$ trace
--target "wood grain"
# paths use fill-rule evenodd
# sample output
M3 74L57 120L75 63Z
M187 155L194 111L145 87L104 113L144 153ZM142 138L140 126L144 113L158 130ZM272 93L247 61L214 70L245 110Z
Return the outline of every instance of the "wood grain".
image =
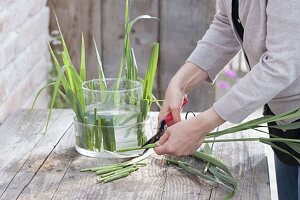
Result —
M47 112L40 110L36 110L34 113L29 110L24 110L9 117L1 127L0 130L0 169L1 173L0 186L0 198L1 198L9 186L12 181L15 177L20 171L24 164L30 156L34 148L39 141L43 135L47 117ZM58 110L54 111L50 120L50 127L51 127L62 111Z
M160 99L164 98L165 91L170 80L196 46L198 40L200 40L208 28L215 12L215 0L131 0L132 4L131 11L131 19L143 14L148 14L160 18L160 21L146 20L137 23L133 29L131 36L133 49L134 48L138 66L141 77L143 77L147 68L152 45L155 41L160 43L160 54L157 78L154 84L154 94ZM75 66L79 67L81 32L84 33L86 40L86 48L87 72L88 78L95 78L98 76L95 52L92 43L92 36L95 35L99 50L103 61L103 65L106 77L117 77L122 51L124 35L124 18L125 0L79 0L75 1L69 0L49 0L48 4L54 9L57 15L74 62ZM215 97L214 86L205 84L197 88L189 95L190 103L186 106L186 110L202 111L210 107ZM58 29L52 13L50 29L54 30ZM157 109L155 105L153 109Z
M0 128L0 140L1 164L0 169L1 195L0 199L90 199L172 199L223 199L228 190L222 186L214 185L192 175L174 166L167 166L164 160L164 156L153 156L145 161L149 164L123 179L105 184L98 184L94 173L82 173L79 169L90 167L101 166L122 161L118 159L109 159L91 158L82 156L75 151L74 144L74 138L75 128L71 125L73 118L70 110L54 110L49 131L44 136L42 130L47 111L36 110L31 116L29 112L23 111L8 119ZM256 142L234 142L236 143L215 144L214 149L215 156L224 161L229 167L238 181L239 187L233 199L270 199L268 168L263 145ZM188 162L193 163L199 170L203 170L205 164L186 157ZM260 135L251 131L246 131L234 137L243 137ZM151 117L155 128L157 113L151 113ZM223 128L233 125L227 123L221 127Z
M19 199L51 199L55 193L61 182L70 164L78 155L74 148L74 126L72 126L65 131L67 132L63 132L62 131L63 135L59 142L44 162L34 177L19 196Z
M161 49L158 76L159 94L159 98L163 99L169 82L181 66L183 65L190 54L196 46L198 40L200 40L207 30L209 25L213 18L215 11L215 0L164 0L161 1L160 39ZM190 103L185 108L185 110L202 111L210 107L214 101L215 94L214 93L214 86L205 84L195 88L189 96Z
M69 49L73 64L78 70L80 67L81 43L81 36L83 32L85 39L86 54L87 76L90 79L98 77L96 53L95 53L93 41L94 36L101 54L101 38L102 34L101 23L102 23L101 14L102 7L101 0L75 0L77 1L69 0L49 0L48 4L53 10L56 14L63 33L66 42ZM55 18L53 12L50 19L50 31L57 30L57 26Z
M57 123L55 123L55 126L50 127L44 135L43 133L39 140L35 145L26 161L22 166L18 173L11 182L3 194L1 198L4 199L16 199L23 191L32 180L40 169L49 155L60 140L65 131L69 128L73 121L72 116L72 112L69 110L63 110L57 119ZM34 124L33 120L30 124Z
M224 161L234 175L238 182L238 188L236 193L233 199L271 199L270 187L267 158L265 153L265 149L264 144L257 142L231 142L229 143L216 143L214 149L214 155L218 158ZM222 138L259 137L263 136L268 137L267 135L262 135L262 133L251 130L247 130L236 134L231 134L227 136L223 136ZM211 199L215 200L219 199L223 196L226 191L223 187L213 189ZM246 120L254 119L254 116L257 117L262 114L257 112L253 115L249 116ZM230 123L225 123L227 124L222 125L222 129L232 126Z
M105 73L110 77L117 77L118 72L119 68L122 51L124 36L124 19L125 1L119 0L103 0L103 23L102 27L103 33L103 57ZM131 38L132 43L132 47L135 52L138 67L141 75L144 75L146 70L148 66L148 61L150 56L151 48L153 43L158 41L158 29L159 25L157 20L144 20L143 21L136 23L132 31ZM158 0L132 0L131 14L130 18L133 19L140 15L147 14L153 16L158 16Z

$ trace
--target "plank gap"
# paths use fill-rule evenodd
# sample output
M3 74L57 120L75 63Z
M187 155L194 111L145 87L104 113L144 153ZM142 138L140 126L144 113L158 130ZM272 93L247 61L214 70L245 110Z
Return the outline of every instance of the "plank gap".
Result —
M55 148L59 143L63 137L65 135L72 125L73 124L70 124L67 129L64 133L59 139L55 145L54 144L53 148L45 158L41 164L40 164L38 168L35 172L33 176L32 176L30 180L21 191L18 195L17 198L18 199L23 192L28 186L32 181L41 168L49 157L54 150ZM25 165L26 162L25 161L23 165ZM30 157L29 155L28 159ZM22 169L21 167L20 171ZM38 143L35 145L36 146ZM34 147L33 149L35 149Z

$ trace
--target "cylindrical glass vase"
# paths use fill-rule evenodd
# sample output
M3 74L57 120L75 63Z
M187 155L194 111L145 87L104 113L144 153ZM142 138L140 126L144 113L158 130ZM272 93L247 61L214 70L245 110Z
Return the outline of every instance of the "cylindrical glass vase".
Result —
M137 81L133 81L125 79L121 79L107 78L109 79L102 80L96 79L84 82L82 86L84 96L85 108L86 112L93 114L95 109L97 109L97 112L103 116L104 115L111 117L126 118L130 115L135 115L140 112L140 102L143 97L143 86L141 82ZM129 120L128 124L133 124Z
M126 125L122 126L120 125L116 125L104 122L106 120L102 118L102 124L97 124L95 125L82 123L74 119L74 123L76 131L75 136L76 136L75 143L75 148L80 154L85 155L91 157L113 157L113 154L106 152L108 151L112 152L116 151L120 149L134 146L138 146L139 142L139 137L144 137L147 135L151 135L151 125L149 119L145 121L130 125ZM131 154L139 153L137 150L136 152L124 153L119 154L128 156Z
M79 122L75 119L74 121L76 129L76 148L79 153L89 156L103 157L103 151L115 151L119 149L143 144L147 140L145 131L146 125L145 111L143 109L143 90L142 83L138 81L134 81L123 79L113 79L109 79L101 80L97 79L84 82L82 86L85 106L84 120Z

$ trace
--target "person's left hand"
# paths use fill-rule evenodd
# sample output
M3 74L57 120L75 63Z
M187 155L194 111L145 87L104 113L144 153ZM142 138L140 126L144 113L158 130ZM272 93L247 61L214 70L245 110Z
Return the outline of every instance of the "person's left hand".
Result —
M212 108L202 113L201 113L195 117L188 120L181 121L169 127L163 135L158 142L159 146L154 149L157 154L160 155L164 154L173 155L179 156L190 155L196 152L203 142L206 135L215 128L225 121L215 112L213 108Z

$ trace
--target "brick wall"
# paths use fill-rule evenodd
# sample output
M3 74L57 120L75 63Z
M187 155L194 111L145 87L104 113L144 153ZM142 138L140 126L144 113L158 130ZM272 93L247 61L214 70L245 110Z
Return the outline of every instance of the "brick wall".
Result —
M0 124L4 121L6 117L19 109L30 107L37 90L47 83L47 79L49 68L52 66L47 47L47 41L49 38L49 9L46 5L47 0L0 0ZM43 92L35 106L39 108L45 108L48 106L49 96L47 92Z

